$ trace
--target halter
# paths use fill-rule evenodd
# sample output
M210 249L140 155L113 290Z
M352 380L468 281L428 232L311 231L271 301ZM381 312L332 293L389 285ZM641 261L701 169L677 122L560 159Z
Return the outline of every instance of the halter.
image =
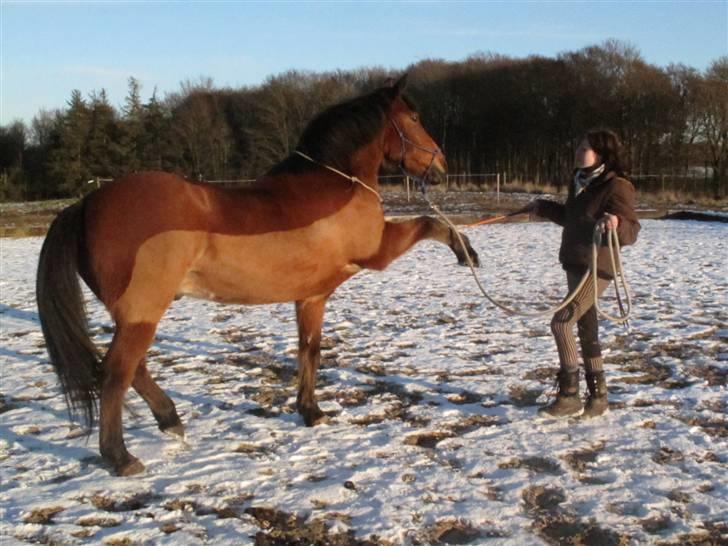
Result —
M393 118L389 118L389 119L399 136L401 144L401 157L398 165L400 169L405 175L409 176L404 166L407 143L414 148L431 154L432 156L428 165L422 175L413 177L419 186L423 195L426 195L426 191L427 181L433 166L435 158L441 153L440 149L438 148L433 149L425 147L415 142L408 138L395 122Z

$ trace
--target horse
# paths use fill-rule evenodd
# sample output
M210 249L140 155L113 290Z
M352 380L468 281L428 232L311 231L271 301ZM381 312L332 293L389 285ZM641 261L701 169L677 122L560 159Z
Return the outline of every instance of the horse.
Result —
M465 249L458 243L455 231L428 215L402 221L386 221L379 194L378 173L384 164L434 183L441 181L448 169L443 153L425 130L410 99L404 94L406 74L398 81L324 110L307 125L294 152L245 188L222 188L163 172L139 172L109 182L60 212L49 228L39 256L36 291L40 321L50 360L57 375L71 418L81 416L89 434L98 415L100 452L103 460L117 475L126 476L144 471L144 464L128 452L123 439L122 408L125 394L131 386L146 401L161 431L184 437L184 429L174 403L150 375L145 357L164 313L177 297L188 296L232 304L294 303L298 332L298 379L297 410L308 427L326 420L315 397L315 377L320 361L321 330L326 302L338 286L362 269L382 270L421 240L430 239L449 245L461 264L479 259L464 235ZM112 343L103 358L91 340L79 276L108 311L115 325Z

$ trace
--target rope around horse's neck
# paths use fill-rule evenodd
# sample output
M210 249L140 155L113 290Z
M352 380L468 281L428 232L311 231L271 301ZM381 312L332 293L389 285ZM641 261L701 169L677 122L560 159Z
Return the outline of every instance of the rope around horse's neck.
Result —
M366 184L361 180L355 176L351 176L335 168L328 165L322 163L299 151L300 150L295 150L294 153L306 159L311 162L337 174L349 180L353 183L359 184L360 185L367 190L376 195L380 202L383 202L381 195L375 190Z
M487 300L497 307L512 315L518 315L528 317L540 317L554 314L569 305L585 285L590 275L592 276L594 287L593 293L594 305L598 314L611 321L619 323L627 323L631 312L631 301L628 284L622 270L619 241L615 230L608 230L607 235L608 247L613 270L615 274L615 291L620 310L620 316L612 316L600 309L598 301L599 295L597 285L597 255L598 241L601 237L600 227L595 226L592 248L592 260L589 268L573 291L560 303L556 306L546 310L534 312L514 309L496 300L487 293L476 273L474 266L461 235L453 224L441 210L425 196L426 201L431 208L451 229L455 234L462 249L473 277L480 291ZM623 306L619 291L618 280L621 284L625 295L626 311Z

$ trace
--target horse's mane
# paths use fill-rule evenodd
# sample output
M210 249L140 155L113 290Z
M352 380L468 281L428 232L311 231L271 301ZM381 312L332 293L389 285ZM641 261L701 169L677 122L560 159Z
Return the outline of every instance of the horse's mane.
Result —
M383 87L369 93L332 106L322 112L309 122L302 133L296 149L319 162L344 171L350 169L349 160L355 151L373 140L377 134L381 131L392 102L396 96L392 87ZM281 174L285 172L303 172L317 167L297 154L293 154L272 168L269 174ZM409 98L401 96L413 111L415 106Z

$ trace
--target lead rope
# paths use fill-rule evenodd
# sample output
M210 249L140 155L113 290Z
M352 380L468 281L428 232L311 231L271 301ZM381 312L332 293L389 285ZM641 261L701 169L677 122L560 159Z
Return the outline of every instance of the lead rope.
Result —
M325 164L319 162L307 155L303 153L298 150L295 150L294 153L321 167L326 169L339 175L349 180L353 183L361 185L365 189L376 195L381 204L383 201L381 195L375 190L367 185L361 180L355 176L351 176L335 168Z
M615 274L615 290L620 310L620 316L612 316L601 310L598 303L597 278L597 249L601 242L602 234L598 226L595 226L592 245L592 261L589 269L584 275L574 290L560 303L556 306L546 310L534 312L514 309L496 300L487 293L476 273L473 262L468 253L461 235L453 224L436 204L432 203L424 191L423 196L430 207L450 228L455 234L462 249L473 277L482 295L494 305L509 314L530 317L540 317L554 314L570 304L584 286L591 274L594 286L594 304L598 314L611 321L628 325L628 321L631 311L631 302L628 284L622 270L619 241L615 230L607 230L607 240L612 267ZM623 306L619 291L618 280L625 294L626 310Z

